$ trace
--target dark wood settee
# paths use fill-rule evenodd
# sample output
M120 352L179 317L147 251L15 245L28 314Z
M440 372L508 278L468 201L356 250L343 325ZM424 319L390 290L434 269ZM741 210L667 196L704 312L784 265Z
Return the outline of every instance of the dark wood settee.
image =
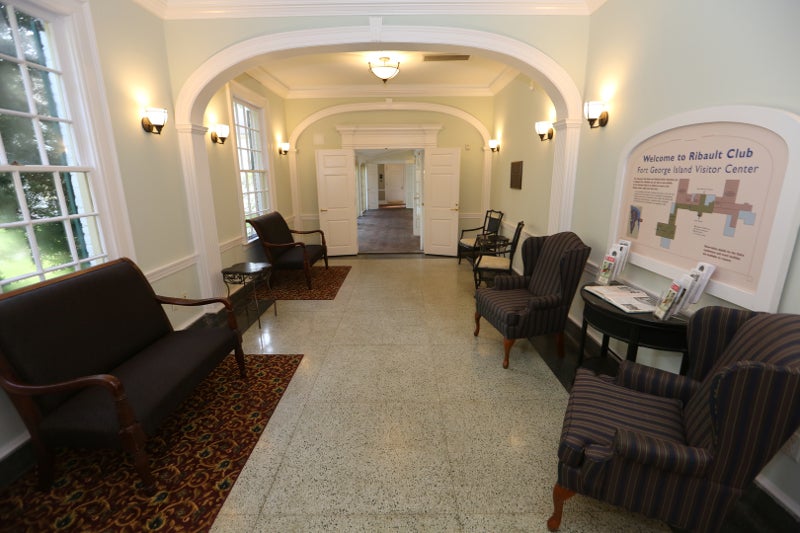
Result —
M39 466L39 483L44 490L53 480L53 449L58 446L85 447L121 447L130 453L146 490L152 494L156 487L145 449L145 440L159 425L228 354L234 351L241 377L246 377L241 339L230 303L224 298L193 300L157 296L142 271L130 260L123 258L65 276L0 295L0 384L16 407L30 433ZM227 310L228 322L226 326L175 331L161 304L197 306L220 302Z

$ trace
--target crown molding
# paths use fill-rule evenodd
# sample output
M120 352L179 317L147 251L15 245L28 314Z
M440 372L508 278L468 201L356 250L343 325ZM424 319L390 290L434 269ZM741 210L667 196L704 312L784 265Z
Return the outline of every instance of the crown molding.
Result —
M432 15L436 14L485 15L563 15L582 16L589 15L604 4L607 0L438 0L433 2L424 0L397 1L355 0L344 1L336 0L299 0L295 2L278 0L133 0L139 5L163 19L204 19L308 16L312 12L315 16L382 15Z

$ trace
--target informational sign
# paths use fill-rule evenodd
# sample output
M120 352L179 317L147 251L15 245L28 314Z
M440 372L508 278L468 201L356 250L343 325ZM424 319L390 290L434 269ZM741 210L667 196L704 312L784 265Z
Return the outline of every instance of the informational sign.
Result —
M630 150L624 163L617 207L615 238L631 240L631 261L669 277L688 271L701 261L713 264L716 268L709 291L745 307L766 309L777 305L774 283L763 283L765 273L775 276L774 260L782 263L784 278L797 230L797 186L787 187L790 150L785 138L771 129L751 122L738 122L725 120L694 123L670 128L645 138ZM789 191L794 197L792 201L782 196ZM777 244L776 236L787 242ZM789 257L784 248L788 242Z

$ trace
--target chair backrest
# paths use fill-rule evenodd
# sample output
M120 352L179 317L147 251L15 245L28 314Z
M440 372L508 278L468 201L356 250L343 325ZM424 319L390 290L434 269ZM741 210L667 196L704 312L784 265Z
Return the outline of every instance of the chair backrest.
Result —
M500 230L502 221L504 214L503 212L495 210L488 210L486 213L484 225L484 234L498 234Z
M76 377L109 372L136 353L172 331L172 327L148 280L137 266L129 259L119 259L88 269L0 295L0 366L13 371L17 379L28 384L43 384L70 380ZM41 397L38 403L45 412L59 404L66 395Z
M737 486L749 482L800 425L800 315L744 312L726 313L712 307L700 309L690 320L690 339L700 325L710 329L711 348L719 353L699 387L684 407L684 423L687 441L690 445L710 449L715 456L715 478L720 482ZM734 334L725 322L730 318L738 327ZM722 350L714 348L729 339ZM690 344L690 349L703 349Z
M591 249L573 232L562 232L545 237L537 243L540 247L538 254L530 259L533 263L529 291L533 294L539 296L551 294L562 294L562 304L569 304L573 298Z
M289 248L284 248L269 246L276 244L280 245L293 243L294 239L290 229L285 220L279 212L274 211L246 221L254 228L264 248L269 260L274 262Z
M517 225L509 247L509 254L508 256L509 260L509 264L513 264L513 259L518 245L522 230L524 226L524 222L520 221Z

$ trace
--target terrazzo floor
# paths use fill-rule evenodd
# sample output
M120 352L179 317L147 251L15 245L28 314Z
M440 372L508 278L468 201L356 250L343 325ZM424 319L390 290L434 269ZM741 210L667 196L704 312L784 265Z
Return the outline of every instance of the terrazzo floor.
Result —
M378 255L332 258L331 263L353 266L335 301L281 301L277 317L269 310L261 315L262 329L254 324L243 335L246 353L303 353L304 359L211 529L219 532L356 531L485 532L544 531L552 509L551 490L556 478L556 448L568 395L528 340L515 343L508 371L502 368L502 336L484 320L479 338L473 337L474 288L471 268L453 258ZM566 503L561 532L632 532L671 531L663 524L577 495Z

